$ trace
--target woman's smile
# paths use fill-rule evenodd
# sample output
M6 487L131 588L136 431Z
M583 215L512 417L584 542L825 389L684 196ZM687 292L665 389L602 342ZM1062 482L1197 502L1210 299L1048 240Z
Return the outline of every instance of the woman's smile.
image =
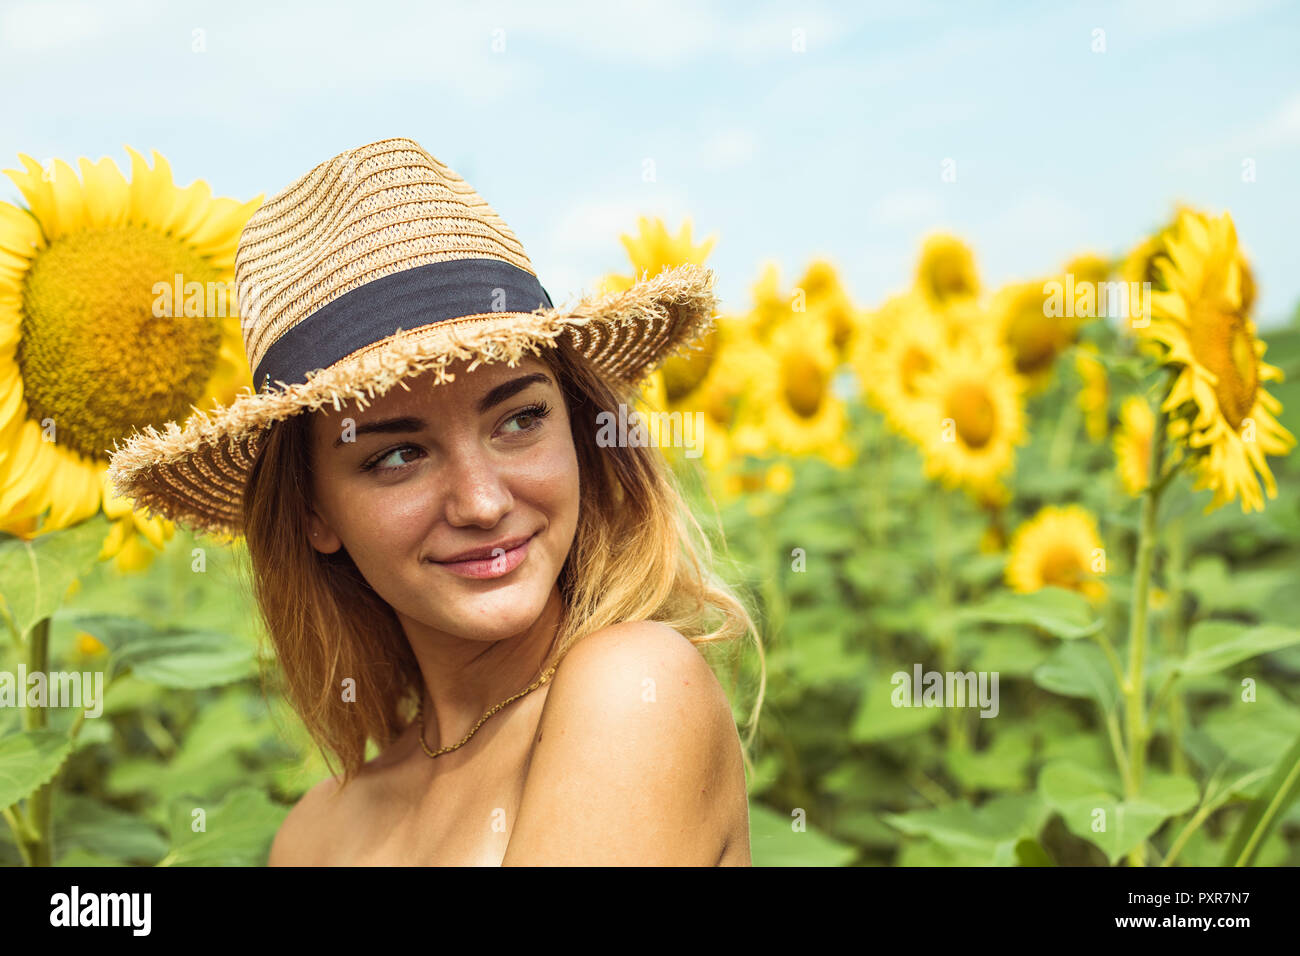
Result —
M525 560L532 540L536 537L536 533L511 550L495 548L490 557L450 562L428 561L432 565L446 569L452 573L468 578L487 579L502 577L512 572Z

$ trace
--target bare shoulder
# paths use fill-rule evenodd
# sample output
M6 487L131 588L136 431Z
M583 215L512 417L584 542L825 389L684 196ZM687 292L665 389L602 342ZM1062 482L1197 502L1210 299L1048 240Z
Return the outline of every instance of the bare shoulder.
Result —
M319 844L319 837L322 832L329 832L327 821L338 808L340 800L340 780L331 776L317 783L300 798L282 822L272 845L266 866L303 866L320 865L321 861L315 851Z
M504 865L713 865L719 860L742 819L747 826L743 763L734 718L724 690L701 653L679 631L659 622L640 621L614 625L585 637L571 648L557 669L542 714L521 804Z
M651 719L639 721L649 730L662 731L670 728L674 714L683 728L690 727L696 742L706 742L710 739L699 731L724 729L735 737L734 719L723 688L700 651L677 630L661 622L638 621L609 626L584 638L571 648L556 671L543 715L541 729L549 722L557 731L568 731L569 725L603 712L631 719L638 715ZM664 704L661 716L643 704Z

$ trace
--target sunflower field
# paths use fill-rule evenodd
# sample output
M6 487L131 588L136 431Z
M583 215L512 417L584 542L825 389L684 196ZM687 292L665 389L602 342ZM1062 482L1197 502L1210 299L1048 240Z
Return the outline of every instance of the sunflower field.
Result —
M1117 253L1084 251L1052 272L991 289L980 276L977 252L958 236L934 233L919 248L911 286L880 302L856 301L838 265L818 259L786 279L772 262L758 267L749 300L717 316L715 330L688 352L669 359L643 389L641 411L697 414L705 424L699 456L664 448L726 576L751 598L760 638L717 664L747 749L753 862L758 865L1268 866L1300 864L1300 498L1293 447L1300 422L1300 319L1257 328L1254 275L1229 212L1180 207L1146 236L1117 237ZM156 287L179 273L228 288L240 229L259 202L214 197L204 182L177 188L165 159L132 153L129 178L109 159L4 170L25 202L0 204L0 602L6 631L0 658L0 860L9 865L262 865L281 819L327 769L283 699L262 685L268 657L245 586L242 542L217 541L136 512L107 484L105 450L138 428L225 403L251 382L234 301L215 318L180 322L155 315ZM715 242L646 218L623 240L631 273L600 280L611 291L680 263L706 264ZM24 676L51 671L102 678L98 709L53 706Z

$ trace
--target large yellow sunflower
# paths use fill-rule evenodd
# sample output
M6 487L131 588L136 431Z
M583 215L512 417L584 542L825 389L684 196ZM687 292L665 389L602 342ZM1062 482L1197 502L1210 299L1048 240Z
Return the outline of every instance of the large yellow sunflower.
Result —
M1276 485L1265 456L1287 454L1296 440L1274 417L1282 405L1264 389L1263 382L1281 380L1281 370L1262 361L1266 349L1243 305L1241 261L1234 224L1226 212L1216 219L1199 212L1183 211L1176 228L1164 238L1166 252L1156 260L1166 290L1152 295L1152 320L1137 332L1162 347L1164 363L1177 371L1177 377L1162 409L1171 415L1169 433L1193 454L1198 488L1210 488L1214 494L1209 510L1239 498L1244 512L1263 509L1260 478L1267 497L1276 497Z
M973 255L968 245L951 235L936 234L927 237L922 246L915 279L915 287L934 307L942 307L954 300L977 297L981 288Z
M81 175L60 159L48 171L30 156L19 154L24 170L5 170L26 199L29 209L0 202L0 453L0 529L23 535L41 534L67 526L102 510L116 522L100 556L127 570L144 565L152 554L143 541L159 549L174 530L166 519L145 519L113 494L105 473L113 442L141 427L186 419L192 411L231 403L240 387L251 384L233 292L234 257L240 231L263 197L245 203L213 196L206 182L176 188L168 162L155 151L153 169L129 146L133 176L129 183L111 159L79 160ZM181 297L167 295L175 289L179 277Z
M1010 369L1010 358L1004 349L968 338L935 351L932 369L916 377L920 398L909 433L920 446L925 459L925 474L948 487L963 487L980 500L996 501L1006 498L1000 481L1014 466L1015 446L1024 441L1024 419L1022 407L1022 385Z
M762 410L772 447L777 451L797 456L818 455L840 466L848 463L848 448L843 439L847 418L843 402L835 393L832 386L838 365L830 322L821 310L812 310L795 316L770 331L767 350L775 365L775 374L753 376L751 396L755 407Z
M1127 283L1150 283L1152 292L1167 291L1164 278L1158 266L1158 261L1166 252L1166 239L1176 231L1180 217L1185 213L1197 214L1195 209L1179 203L1172 218L1152 235L1143 239L1128 253L1120 267L1120 278ZM1241 304L1243 312L1249 313L1252 309L1256 293L1256 286L1252 270L1240 248L1238 248L1237 259L1241 274ZM1130 318L1142 318L1130 311Z
M1122 403L1119 416L1120 423L1113 441L1117 470L1122 486L1129 495L1138 496L1145 490L1149 482L1151 444L1155 423L1155 418L1147 401L1139 396L1130 396Z
M1095 601L1105 596L1105 587L1100 578L1105 571L1105 555L1094 516L1078 505L1063 507L1047 506L1019 527L1013 535L1005 575L1007 584L1016 592L1025 593L1052 586L1076 591Z

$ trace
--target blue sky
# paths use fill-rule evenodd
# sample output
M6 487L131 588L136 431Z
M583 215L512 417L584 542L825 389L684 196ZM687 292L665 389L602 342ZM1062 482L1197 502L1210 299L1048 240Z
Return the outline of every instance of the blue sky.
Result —
M948 229L970 241L987 284L1038 277L1080 250L1123 252L1182 202L1232 214L1260 284L1258 321L1267 328L1300 304L1300 54L1300 10L1281 2L712 4L697 2L307 3L9 2L0 2L0 75L7 93L0 133L0 168L17 168L19 151L41 159L109 156L129 170L125 145L166 155L181 185L202 177L219 196L269 195L334 153L388 136L410 136L465 177L512 225L556 304L575 296L605 271L629 271L618 233L634 231L638 215L661 215L673 230L688 216L698 236L718 237L711 258L724 311L744 309L763 262L776 261L788 286L814 256L836 262L856 302L869 306L909 284L921 238ZM956 182L940 178L946 159L955 160ZM17 189L4 177L0 198L17 201ZM1245 160L1254 162L1255 182L1242 182ZM1105 52L1093 52L1095 29L1104 31ZM804 52L792 50L795 30L804 36ZM647 159L654 164L655 181L642 179Z

